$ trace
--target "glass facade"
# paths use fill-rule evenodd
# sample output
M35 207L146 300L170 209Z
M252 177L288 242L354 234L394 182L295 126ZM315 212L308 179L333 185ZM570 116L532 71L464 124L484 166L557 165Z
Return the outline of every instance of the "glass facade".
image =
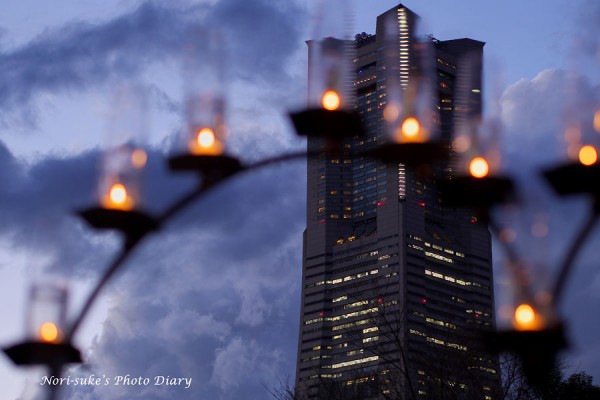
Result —
M450 173L450 165L435 165L433 176L425 177L418 171L402 164L388 164L358 155L388 140L383 121L383 110L389 95L390 73L406 88L417 67L409 47L418 15L400 5L379 16L375 35L359 34L354 42L356 53L354 58L356 110L361 116L367 135L344 141L342 152L329 153L320 139L310 137L308 143L309 151L319 151L321 156L308 161L307 226L304 237L302 300L296 378L296 388L301 399L344 399L417 398L429 399L494 398L499 379L498 361L485 351L476 334L480 329L494 329L494 308L490 236L486 225L472 219L468 210L448 209L441 204L435 182ZM479 70L471 68L469 85L480 90L483 43L469 39L442 41L431 39L435 52L431 61L435 71L432 114L442 137L450 140L456 122L465 111L473 115L481 112L480 93L471 91L458 97L455 83L462 72L460 60L465 55L478 60ZM395 40L382 40L390 19L394 22Z

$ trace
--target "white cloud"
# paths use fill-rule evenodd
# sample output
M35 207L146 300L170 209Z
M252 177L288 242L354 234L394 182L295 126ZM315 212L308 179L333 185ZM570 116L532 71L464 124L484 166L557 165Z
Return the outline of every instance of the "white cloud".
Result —
M522 79L506 88L500 99L502 112L501 117L505 130L503 145L507 155L505 163L509 169L516 168L514 172L518 173L525 169L565 159L566 155L563 133L568 120L575 118L579 121L589 120L584 127L588 131L584 135L590 131L594 106L598 107L600 96L595 86L583 75L562 70L549 69L541 72L532 79Z
M240 338L236 338L223 348L217 349L213 373L211 378L211 382L219 386L223 391L228 391L231 387L235 388L249 382L274 382L280 367L281 359L281 354L276 350L269 349L262 346L253 340L244 340Z
M223 341L231 334L231 326L226 322L217 320L213 315L200 315L196 310L183 310L183 311L169 314L163 319L157 322L157 330L150 333L166 340L180 342L187 340L193 337L200 338L206 336L214 338Z

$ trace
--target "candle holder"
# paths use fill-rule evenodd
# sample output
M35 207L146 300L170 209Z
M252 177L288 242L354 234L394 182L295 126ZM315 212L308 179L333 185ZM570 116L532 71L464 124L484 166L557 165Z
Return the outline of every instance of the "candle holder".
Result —
M217 29L195 27L188 32L187 41L185 45L185 58L183 68L183 75L185 83L184 94L186 127L181 135L179 153L169 159L169 168L174 171L197 171L206 179L213 182L229 177L242 169L238 159L226 154L227 126L226 122L225 79L223 40Z
M68 296L67 288L53 284L45 283L32 285L29 295L28 314L26 320L27 339L23 342L3 349L6 355L17 365L45 365L55 368L68 363L81 363L81 353L69 343L65 341L66 311Z
M35 341L51 343L61 343L64 333L64 328L66 321L66 313L68 297L68 292L66 288L55 284L43 283L45 284L34 284L30 287L27 324L27 330L29 338Z
M572 91L576 91L579 83L574 72L567 83L568 87L572 92L569 97L569 103L565 111L565 122L563 130L563 138L565 151L557 166L549 168L542 172L543 176L559 195L564 196L578 194L590 194L597 198L600 197L600 168L598 152L600 148L600 103L585 100Z
M466 54L463 59L461 65L462 72L459 76L456 86L457 95L454 101L456 134L452 141L451 164L453 172L450 178L443 182L440 187L443 198L447 205L473 208L481 218L487 219L490 208L496 205L513 203L517 200L513 180L509 177L501 174L500 142L501 130L499 101L492 105L493 115L482 121L480 115L479 89L481 82L475 81L473 71L481 68L475 64L479 58Z
M140 210L141 197L140 190L141 171L145 165L147 156L144 150L129 144L125 144L107 152L104 159L103 169L98 188L99 206L77 212L93 228L104 230L117 230L129 237L137 237L158 228L158 222L148 214Z
M429 165L437 161L448 159L449 144L442 140L438 125L434 122L439 119L439 113L434 111L433 98L437 95L432 83L438 80L434 75L434 42L432 38L421 36L418 31L419 25L418 21L404 9L400 9L398 16L390 14L384 22L384 39L386 51L383 55L386 95L382 110L382 117L385 134L380 140L382 144L374 149L367 151L368 155L389 163L402 163L406 165ZM400 43L400 52L396 47Z
M139 85L129 84L123 84L114 90L110 106L111 113L108 119L108 135L110 143L102 156L97 191L97 206L77 212L91 227L96 229L120 231L129 238L141 236L150 231L158 228L158 223L152 217L142 210L141 181L143 171L147 163L148 154L140 144L144 135L148 133L145 93Z
M314 31L314 39L307 42L309 50L309 71L308 108L289 114L297 133L301 136L325 137L335 142L365 133L359 116L353 109L355 102L351 74L354 49L354 44L349 31L349 8L340 0L321 0L315 16Z

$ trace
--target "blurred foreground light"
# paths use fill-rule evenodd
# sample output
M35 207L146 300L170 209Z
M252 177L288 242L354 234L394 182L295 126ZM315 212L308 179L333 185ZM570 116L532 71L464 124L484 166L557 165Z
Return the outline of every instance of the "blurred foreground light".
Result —
M416 136L419 132L420 130L420 126L419 122L416 118L412 117L409 117L403 122L402 127L402 134L408 137L412 137Z
M146 165L147 161L147 154L143 149L139 148L134 150L133 151L131 155L131 161L133 166L138 169L142 168Z
M458 152L462 153L466 152L471 146L471 138L467 135L459 135L452 141L453 149Z
M579 160L581 164L588 166L592 165L596 163L598 159L598 155L597 151L593 146L589 145L584 145L579 151Z
M226 121L226 82L227 74L224 37L220 31L207 26L195 26L187 32L185 40L186 53L183 61L185 86L184 91L185 116L188 127L183 131L180 143L180 151L186 150L193 156L222 156L226 149L227 126Z
M514 318L514 325L517 330L536 330L539 328L540 324L538 320L539 318L536 313L532 306L528 304L521 304L515 309Z
M192 154L197 155L204 155L211 156L221 155L224 150L224 143L218 139L213 129L208 127L203 127L198 129L194 138L189 144L189 149Z
M489 172L489 165L486 159L482 157L476 157L469 163L469 171L472 176L476 178L483 178L487 176Z
M384 120L388 122L393 122L399 118L400 116L401 111L401 107L399 105L392 103L388 103L385 108L383 114Z
M212 129L208 128L202 128L198 133L197 138L197 142L200 147L205 148L209 148L214 145L215 141L215 137L214 132Z
M339 94L336 91L332 90L328 90L323 94L322 101L322 105L324 109L331 111L336 110L340 107L341 101Z
M406 141L416 142L421 141L421 126L418 120L413 117L409 117L404 120L401 126L401 132L402 138Z
M57 343L61 342L65 324L68 292L65 286L45 282L38 284L31 285L27 319L26 321L27 325L28 337L36 342Z
M124 209L128 209L132 208L131 202L128 202L128 194L126 189L124 185L118 183L113 185L110 189L108 197L108 201L106 204L107 208Z
M56 325L52 322L47 321L41 325L39 334L41 341L51 343L55 343L59 341L59 331Z

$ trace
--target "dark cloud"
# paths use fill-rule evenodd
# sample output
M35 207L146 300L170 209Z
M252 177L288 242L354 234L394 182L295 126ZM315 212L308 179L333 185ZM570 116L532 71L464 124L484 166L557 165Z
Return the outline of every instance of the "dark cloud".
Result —
M244 174L220 185L168 224L159 235L150 236L109 289L112 307L88 357L89 367L72 370L71 375L95 373L115 377L121 375L153 377L157 375L191 377L194 383L189 391L180 388L111 386L96 388L67 388L71 399L168 399L173 398L262 399L267 395L263 386L276 381L278 377L293 370L297 335L301 242L304 221L305 169L296 163ZM94 151L70 157L45 158L32 165L21 164L3 145L0 149L0 166L4 166L2 178L12 190L2 192L0 203L3 223L0 235L34 254L42 249L27 249L28 240L22 239L33 233L44 220L43 248L56 245L54 270L67 276L83 276L96 279L116 249L116 240L97 241L98 234L72 216L73 210L92 205L99 153ZM146 201L151 212L159 212L180 195L197 183L196 176L177 176L167 170L164 155L155 151L150 153L146 186Z
M57 29L49 29L39 34L37 38L19 48L0 55L0 104L5 112L22 107L31 107L32 100L39 94L81 90L114 77L130 77L138 73L147 65L169 59L179 52L182 35L193 13L171 8L163 7L154 2L146 2L132 12L103 24L93 24L85 22L74 22Z
M149 237L107 290L112 307L91 349L86 349L88 365L70 371L71 375L95 373L113 378L119 375L193 377L192 389L150 386L145 388L121 386L64 388L69 399L264 399L267 395L263 386L294 370L299 307L299 284L305 201L305 170L297 163L236 176L215 189L164 227L158 235ZM35 124L40 96L49 93L57 97L75 95L120 78L135 80L156 63L172 63L177 74L184 34L192 24L207 22L226 29L232 89L252 94L252 106L238 98L233 107L244 111L234 124L241 128L244 158L255 158L280 132L281 122L271 124L259 107L289 99L291 92L296 96L297 84L289 80L295 68L305 71L305 66L294 63L298 51L304 52L305 11L293 2L221 0L212 9L208 3L179 2L168 5L147 0L132 12L103 23L75 22L41 32L32 42L0 53L0 122L6 127L17 121ZM0 142L0 179L7 190L0 191L0 237L32 254L53 253L53 261L49 268L69 278L96 280L118 247L117 235L94 232L75 216L73 211L93 205L100 153L96 149L72 156L50 154L29 163L21 162ZM152 213L160 213L178 196L198 183L194 174L172 174L166 167L164 151L151 151L145 178L145 207ZM151 83L152 100L162 112L178 112L180 107L157 82ZM255 84L261 87L260 94L248 89ZM247 138L253 136L263 140L258 144Z
M250 2L235 0L221 0L212 8L203 3L193 3L182 6L168 6L160 2L147 1L131 12L104 23L74 22L42 32L33 40L18 48L0 54L0 104L3 114L0 119L5 127L16 120L34 125L37 117L35 103L36 96L46 93L77 92L114 78L130 78L138 76L148 67L157 63L179 62L185 37L192 25L207 25L224 30L230 40L227 46L230 56L227 64L232 75L253 82L269 82L282 90L289 75L290 59L301 46L305 12L293 2L282 4L266 0Z
M591 56L595 61L596 67L600 59L600 27L598 23L600 19L600 5L597 1L591 0L585 0L578 16L578 23L576 27L576 31L578 34L578 40L579 50L582 50L586 56Z
M48 254L56 257L56 263L67 269L89 263L91 259L87 240L81 240L82 227L73 216L76 208L90 203L95 180L96 154L86 153L70 158L49 158L29 166L18 160L0 142L0 164L2 171L0 178L6 190L0 191L0 219L4 222L0 227L0 236L8 240L16 247L30 249L33 254Z
M288 71L288 58L294 55L303 44L302 36L306 18L306 10L300 7L294 2L279 2L271 0L257 0L252 2L240 0L220 0L212 10L208 20L214 21L214 25L227 27L224 33L228 34L233 65L243 65L243 68L234 68L234 72L243 78L256 83L257 76L267 82L281 82L289 77Z
M293 165L251 176L240 177L225 184L185 213L160 235L150 239L127 268L127 272L114 285L111 291L113 304L103 329L91 351L89 359L94 371L112 376L128 373L143 376L166 375L192 377L194 384L190 390L171 389L166 390L113 387L96 388L91 398L200 399L264 399L267 395L263 385L276 382L278 377L293 370L297 336L301 244L304 200L304 170Z

